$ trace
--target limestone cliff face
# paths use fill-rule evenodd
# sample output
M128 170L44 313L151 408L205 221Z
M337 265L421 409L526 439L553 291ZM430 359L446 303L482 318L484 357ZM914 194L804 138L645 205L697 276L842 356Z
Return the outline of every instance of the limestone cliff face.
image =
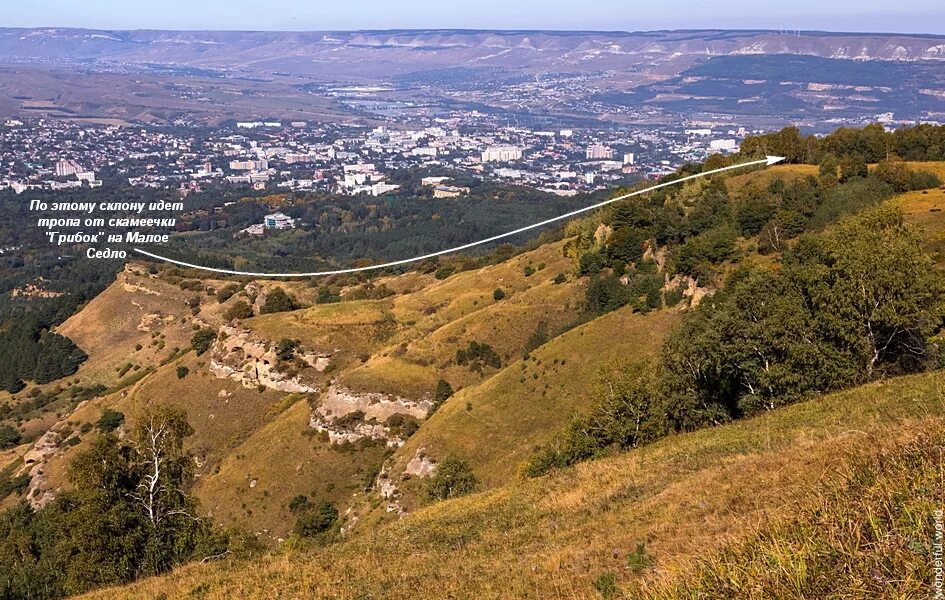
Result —
M225 326L220 329L218 338L212 349L210 364L210 371L217 377L231 379L239 382L246 387L253 388L261 385L279 391L290 393L315 393L319 391L318 386L311 382L305 382L303 375L291 375L278 370L279 358L276 354L274 345L268 341L256 338L247 330L232 326ZM330 355L304 352L296 352L296 357L318 372L323 372L330 363Z
M28 502L35 511L42 508L54 500L60 488L51 489L48 483L47 469L50 461L54 456L61 456L68 446L63 444L70 438L79 436L68 426L67 417L58 422L34 442L30 448L23 456L23 466L18 475L28 475L30 479L26 496ZM88 401L83 401L77 405L76 410L86 405Z
M696 279L687 275L677 274L670 278L668 273L665 277L665 283L662 289L666 291L677 289L682 289L683 296L690 299L689 306L696 307L704 297L713 293L711 288L699 286ZM656 264L659 272L665 273L668 256L666 248L658 248L654 241L649 241L642 260L653 260ZM625 276L620 280L626 284L630 280Z
M396 414L411 416L419 420L425 419L433 406L431 398L412 400L393 395L378 393L361 393L339 386L332 385L312 412L310 426L320 432L326 432L333 443L354 442L366 438L385 441L389 446L398 447L403 444L404 440L392 433L390 427L385 424L390 417ZM344 418L357 413L362 415L358 422L351 422Z

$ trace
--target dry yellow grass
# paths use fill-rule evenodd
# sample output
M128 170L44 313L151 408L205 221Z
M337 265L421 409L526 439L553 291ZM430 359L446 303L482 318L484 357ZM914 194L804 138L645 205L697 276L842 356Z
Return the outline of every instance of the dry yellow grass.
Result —
M814 501L814 491L831 479L851 447L892 448L932 421L941 424L945 375L936 373L897 379L815 399L737 423L665 439L642 449L461 499L443 502L323 550L282 552L250 563L237 561L185 567L169 575L91 594L89 598L183 598L198 595L205 598L598 598L591 582L603 572L614 572L620 585L641 582L627 564L627 555L642 541L655 559L655 567L642 575L644 582L672 576L696 558L752 533L763 523L789 516L791 512Z
M268 422L261 426L225 456L219 467L200 479L195 490L204 510L208 511L217 522L227 525L240 525L268 542L286 537L294 524L295 518L288 509L288 503L294 496L302 494L311 499L330 501L342 507L371 484L374 475L388 453L382 445L372 445L341 450L313 435L308 425L310 410L307 402L300 398L285 401L290 405Z
M778 164L759 171L735 175L726 179L727 187L733 199L738 200L753 192L759 192L765 189L776 179L782 179L789 181L808 176L817 176L820 168L816 165L796 164Z
M897 197L891 201L903 209L907 222L917 226L921 232L924 250L930 254L939 268L945 267L945 189L940 188L930 190L910 192Z
M430 419L394 456L392 471L396 473L421 449L428 455L440 459L448 455L456 455L469 461L477 475L487 487L503 485L512 480L523 462L530 457L538 445L547 441L565 425L570 415L587 410L591 402L589 390L598 370L617 359L627 360L649 356L657 351L663 338L678 318L676 311L661 311L642 316L626 308L614 312L565 333L531 353L529 360L517 359L493 377L459 391L438 410ZM416 499L407 485L405 504L411 505Z
M203 291L182 290L168 272L155 278L134 264L114 284L62 327L92 355L77 375L83 383L105 382L114 392L79 407L57 426L75 429L98 420L104 408L122 410L130 420L141 404L166 403L185 408L195 432L187 442L201 464L196 491L205 508L226 525L241 525L267 539L284 537L294 522L285 507L292 495L305 494L314 500L332 500L344 508L369 479L388 452L383 448L367 448L343 454L311 434L308 424L308 398L246 388L233 381L214 377L208 370L209 353L199 358L190 352L160 367L173 348L188 348L195 323L186 301L199 293L202 299L199 322L222 325L225 309L242 296L238 295L223 305ZM558 243L492 266L439 281L428 275L408 275L401 294L383 300L317 305L298 311L258 316L242 322L255 335L274 342L284 337L299 338L308 349L332 352L332 370L317 377L323 387L332 381L363 391L387 392L414 398L430 393L460 344L473 339L494 344L505 354L516 358L538 321L545 318L553 329L567 323L583 290L577 281L555 286L550 280L570 266ZM59 448L44 468L44 489L56 490L65 485L65 464L88 443L86 438L81 444ZM50 411L34 423L37 434L57 424L59 417ZM283 285L294 296L305 299L314 289L299 282ZM481 381L464 369L467 378L453 377L459 386ZM220 289L229 282L201 279L203 287ZM501 286L509 296L501 302L493 301L492 292ZM138 366L119 379L116 369L129 363ZM178 366L190 369L184 380L177 377ZM539 271L526 278L524 267L530 264ZM286 455L294 458L292 470L281 461ZM279 282L260 282L256 285L266 290ZM29 448L25 445L12 454L15 459Z
M77 313L57 328L60 333L70 338L90 356L89 360L81 366L78 376L81 380L112 385L118 381L115 369L129 362L144 364L155 364L161 361L173 347L188 347L192 333L190 310L185 301L195 293L184 291L159 279L152 278L134 268L130 268L119 275L119 279ZM158 349L152 334L163 335L163 348ZM135 350L136 344L141 344L142 350Z

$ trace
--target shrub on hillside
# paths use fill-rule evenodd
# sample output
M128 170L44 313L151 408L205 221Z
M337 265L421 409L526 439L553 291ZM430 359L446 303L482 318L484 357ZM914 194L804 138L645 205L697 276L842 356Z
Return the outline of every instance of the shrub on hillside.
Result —
M254 317L253 311L249 304L242 300L238 300L224 313L224 317L228 320L238 320Z
M452 265L442 265L436 269L434 275L436 279L441 280L446 279L456 271L456 268Z
M883 161L878 164L874 171L874 176L890 186L898 193L914 190L930 189L941 185L941 181L934 174L923 171L913 171L906 163L899 161Z
M260 310L260 314L267 314L297 310L299 306L295 299L288 294L280 287L274 287L267 295L264 303Z
M501 359L492 347L487 344L471 341L466 349L458 349L456 355L456 363L461 366L469 365L470 370L477 371L481 370L483 365L489 366L495 368L501 368Z
M18 445L22 439L20 432L17 429L5 424L0 426L0 449L7 449Z
M290 501L287 506L290 512L294 514L302 511L307 509L311 506L309 502L308 497L304 495L295 495Z
M396 413L388 417L385 424L393 434L405 439L410 437L419 429L420 424L416 418L410 415L406 415L401 413Z
M300 344L298 340L287 338L283 338L278 341L275 352L277 356L280 360L290 360L294 355L296 350Z
M326 501L321 501L317 506L306 508L298 518L292 531L297 535L304 538L314 538L324 535L332 529L336 522L339 514L337 508L332 504Z
M98 429L103 433L109 433L121 426L125 419L125 416L122 412L109 409L105 409L97 422Z
M341 296L335 293L327 286L324 285L319 287L316 298L316 304L327 304L336 303L341 301Z
M451 385L445 379L440 379L437 384L434 394L434 410L440 406L455 393Z
M448 457L441 462L437 464L434 475L428 479L426 488L428 497L432 500L444 500L459 497L473 492L478 488L479 482L468 462L456 457Z
M239 286L235 284L228 284L216 292L216 297L219 303L223 303L230 299L238 290L239 292Z
M216 339L217 335L213 329L207 328L202 328L194 333L191 339L191 343L197 356L199 356L207 352Z

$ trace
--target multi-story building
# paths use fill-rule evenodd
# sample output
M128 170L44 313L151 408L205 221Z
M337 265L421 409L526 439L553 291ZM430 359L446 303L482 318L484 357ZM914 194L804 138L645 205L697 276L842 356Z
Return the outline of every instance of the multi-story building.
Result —
M72 160L61 160L56 163L56 177L67 177L81 172L85 172L85 169L76 162Z
M435 187L433 194L435 198L455 198L469 193L470 188L466 187L449 186L442 185Z
M256 160L235 160L230 162L229 166L231 170L262 171L269 169L267 159L258 159Z
M481 153L481 162L505 162L521 160L523 155L523 149L515 146L491 146Z
M265 228L270 229L280 230L294 228L295 226L295 220L280 212L274 213L264 217L264 223Z
M586 150L586 160L611 160L613 157L613 150L610 148L601 144L596 144L589 146Z

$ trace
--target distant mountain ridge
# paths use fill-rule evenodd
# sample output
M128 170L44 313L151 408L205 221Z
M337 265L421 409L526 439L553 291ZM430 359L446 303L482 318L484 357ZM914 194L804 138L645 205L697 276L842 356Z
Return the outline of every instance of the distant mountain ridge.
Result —
M147 30L124 31L54 28L0 29L0 62L45 62L79 64L93 69L98 65L141 65L160 63L241 72L272 73L289 70L294 74L319 77L342 73L344 63L368 61L380 63L366 76L404 72L457 64L525 69L535 71L554 70L589 71L626 67L628 63L676 61L687 58L760 54L795 54L861 60L945 60L945 37L936 35L766 31L760 30L695 30L638 32L430 30L276 32L229 31L169 31Z
M0 116L113 118L128 122L169 123L181 119L212 123L267 114L277 118L307 120L370 119L378 116L340 101L331 86L383 86L371 95L393 104L417 102L515 113L514 120L552 120L561 125L676 121L680 118L707 121L722 119L753 126L781 126L787 121L828 130L841 122L864 123L891 113L898 119L940 122L945 114L945 35L742 30L688 30L647 32L430 30L267 32L263 31L122 31L58 28L0 29ZM896 86L876 86L877 77L891 74Z

